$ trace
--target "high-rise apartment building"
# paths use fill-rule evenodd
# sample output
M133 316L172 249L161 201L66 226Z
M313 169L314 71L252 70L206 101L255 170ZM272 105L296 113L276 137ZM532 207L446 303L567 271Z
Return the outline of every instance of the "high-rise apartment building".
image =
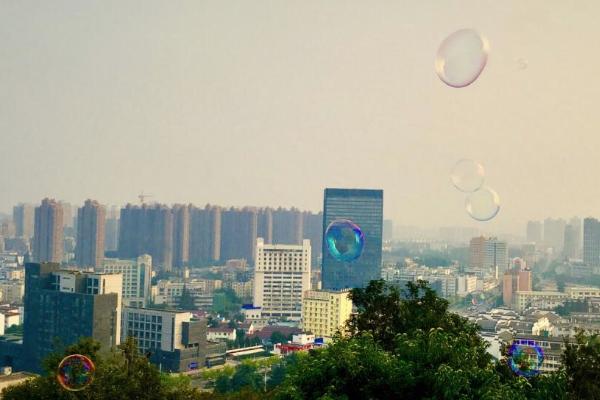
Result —
M131 307L144 307L151 301L152 258L148 255L142 255L133 260L125 260L109 258L105 258L100 266L95 267L96 272L105 273L122 273L122 302L124 306Z
M121 274L82 273L75 271L60 270L57 263L28 263L26 268L24 307L24 329L23 346L29 370L36 371L41 370L41 362L50 352L55 351L54 344L57 337L65 347L75 343L82 337L91 337L100 342L103 351L109 350L120 343L121 327L121 297L122 279Z
M163 271L170 271L173 259L173 215L170 208L160 204L136 206L130 204L121 209L118 254L121 259L132 259L144 254L151 255L154 266Z
M306 211L303 214L303 239L310 239L311 249L311 268L314 270L321 266L323 234L323 213L320 212L316 214Z
M543 225L541 221L528 221L527 225L526 234L526 238L528 242L540 244L543 240Z
M77 215L77 238L75 252L75 258L78 266L90 266L95 267L101 265L104 254L105 229L106 213L105 207L101 205L96 201L86 200L83 207L79 208Z
M600 266L600 221L594 218L585 218L584 223L583 257L584 263L591 266Z
M190 214L189 253L190 263L194 265L205 265L217 261L221 259L221 207L206 205L203 209L195 207L192 208Z
M262 238L258 238L256 248L256 260L254 276L254 305L262 308L262 315L272 317L285 317L296 320L301 318L303 292L310 289L311 253L310 240L303 240L303 245L265 244Z
M221 212L221 260L238 259L245 259L250 263L254 262L256 246L257 224L257 210L254 208L247 207L242 209L231 208Z
M324 196L323 232L325 232L328 225L336 219L349 219L359 226L364 234L365 239L363 252L359 259L349 263L336 260L328 253L326 239L322 243L323 264L322 269L322 288L337 290L348 288L364 287L372 280L379 279L381 275L382 249L383 199L383 190L339 189L326 188Z
M475 273L478 277L482 278L487 274L491 273L500 277L508 268L509 263L508 256L508 247L507 242L501 241L496 238L480 236L471 239L470 244L469 272Z
M568 258L580 258L581 238L581 225L580 221L573 220L565 226L564 236L564 240L563 255Z
M544 223L544 243L548 246L552 248L554 254L559 254L562 252L564 244L564 236L566 221L562 219L545 218Z
M263 238L265 244L272 244L273 240L273 210L268 207L266 208L262 208L258 210L257 221L257 237Z
M272 221L273 226L272 228L273 236L272 243L277 244L301 244L303 237L303 221L302 214L297 208L287 209L279 208L272 212Z
M191 206L183 205L174 205L172 209L173 213L173 267L180 269L189 263L189 250L190 218L190 214Z
M133 337L136 341L140 350L144 353L150 353L150 361L159 366L163 372L185 372L203 367L207 349L207 325L205 319L198 320L192 318L192 313L151 309L131 308L125 307L123 311L122 330L122 342L128 337Z
M13 207L13 221L15 225L15 231L16 237L29 239L29 238L33 237L34 231L35 210L33 205L21 203Z
M119 209L115 206L111 206L107 211L105 227L105 251L116 252L118 249L119 220Z
M63 210L61 205L53 199L45 198L42 202L40 206L35 208L34 236L33 243L33 259L37 262L50 262L61 263L63 259Z
M318 337L332 337L339 331L343 332L346 324L350 317L352 312L352 302L349 296L349 291L308 290L304 294L302 305L302 324L304 332L309 332Z

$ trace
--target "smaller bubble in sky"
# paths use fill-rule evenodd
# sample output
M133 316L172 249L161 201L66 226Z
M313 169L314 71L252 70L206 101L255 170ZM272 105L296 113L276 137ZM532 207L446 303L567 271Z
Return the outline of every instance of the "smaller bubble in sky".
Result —
M517 61L517 67L519 70L523 70L527 69L528 65L528 61L524 58L518 58Z
M344 262L350 262L359 258L363 252L364 246L364 234L359 226L353 222L347 219L337 219L330 223L326 230L325 235L328 251L334 259Z
M454 186L460 191L469 193L477 191L483 186L485 174L485 170L481 164L475 161L468 159L460 159L453 167L451 173L451 180Z
M500 209L500 199L497 193L492 189L488 187L482 187L482 188L468 195L465 204L467 213L474 219L478 221L489 221L497 215Z
M61 361L57 369L57 379L60 385L65 389L69 391L81 391L91 384L95 371L94 363L86 356L78 354L74 354L66 357Z
M482 72L487 62L489 50L489 45L487 39L482 35L476 31L471 29L462 29L453 33L442 42L439 48L436 56L435 65L436 73L441 80L448 85L455 88L460 88L468 86L476 80Z

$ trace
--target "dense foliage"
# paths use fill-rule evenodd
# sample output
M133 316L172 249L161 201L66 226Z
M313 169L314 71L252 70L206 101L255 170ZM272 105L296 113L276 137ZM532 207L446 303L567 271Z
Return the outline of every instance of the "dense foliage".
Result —
M351 296L358 311L348 323L348 335L338 337L327 347L279 359L275 357L257 361L244 361L236 368L226 366L205 371L201 376L213 392L202 392L191 388L188 377L175 378L160 374L136 348L131 339L107 356L100 356L97 342L86 340L68 348L63 354L54 354L46 360L47 375L4 390L4 399L164 399L181 400L270 399L281 400L384 399L395 398L418 399L525 399L544 400L600 399L600 336L579 333L575 343L566 344L562 369L557 372L527 379L515 375L508 366L506 360L494 361L486 351L487 343L480 338L476 324L448 311L448 302L438 297L425 282L409 283L404 291L380 281L372 281L365 289L352 289ZM88 354L98 366L96 378L88 390L74 394L65 392L57 384L54 372L61 358L72 353Z
M200 398L200 394L190 386L190 381L184 377L173 378L167 375L162 375L154 365L150 364L145 356L140 354L133 339L129 339L119 347L118 351L103 356L99 353L100 345L91 339L84 339L78 343L67 348L62 354L56 353L49 356L44 363L46 374L17 385L9 387L3 390L2 395L3 400L46 400L55 399L59 400L76 399L115 400L143 399L154 400L192 400ZM58 365L63 357L71 354L84 354L91 358L96 366L96 371L94 379L88 388L79 392L68 392L59 385L56 378L56 372Z

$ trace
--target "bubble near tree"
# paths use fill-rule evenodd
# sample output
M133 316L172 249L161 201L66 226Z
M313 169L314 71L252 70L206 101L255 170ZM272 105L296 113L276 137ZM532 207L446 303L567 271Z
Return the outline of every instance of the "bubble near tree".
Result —
M453 33L442 42L438 50L435 62L436 73L441 80L448 85L455 88L460 88L468 86L478 78L486 65L489 51L489 45L487 39L476 31L471 29L462 29Z
M454 186L459 190L463 192L474 192L478 190L483 186L485 175L485 171L482 165L475 161L468 159L460 159L453 167L451 173L451 180Z
M497 193L492 189L488 187L482 187L482 188L468 196L465 203L465 207L468 214L474 219L478 221L489 221L497 215L500 209L500 199Z
M523 377L530 378L539 374L544 358L543 349L532 340L521 340L513 342L509 349L508 354L508 363L512 371L516 374Z
M350 220L344 219L337 219L330 223L326 230L325 235L328 250L332 257L339 261L348 262L354 261L360 257L364 248L364 235L360 227Z
M60 385L65 389L69 391L80 391L86 388L92 382L95 371L94 363L86 356L78 354L74 354L66 357L59 364L57 371L57 379Z

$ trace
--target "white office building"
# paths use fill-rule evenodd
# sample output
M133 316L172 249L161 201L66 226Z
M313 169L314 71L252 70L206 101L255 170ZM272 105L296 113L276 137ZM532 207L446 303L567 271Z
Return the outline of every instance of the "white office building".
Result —
M97 272L116 273L121 273L123 277L122 286L123 305L129 307L145 307L151 298L152 258L148 255L143 255L134 260L126 260L105 258L101 266L95 268Z
M177 349L181 349L185 347L182 343L183 336L182 322L190 322L192 315L190 312L182 312L139 308L123 307L122 330L121 342L124 342L128 336L133 337L137 341L140 351L145 352L158 349L171 352Z
M302 245L265 244L263 238L258 238L256 256L253 291L254 306L262 308L262 317L284 317L294 320L301 320L302 302L304 292L310 289L311 263L311 248L309 240L303 240Z

